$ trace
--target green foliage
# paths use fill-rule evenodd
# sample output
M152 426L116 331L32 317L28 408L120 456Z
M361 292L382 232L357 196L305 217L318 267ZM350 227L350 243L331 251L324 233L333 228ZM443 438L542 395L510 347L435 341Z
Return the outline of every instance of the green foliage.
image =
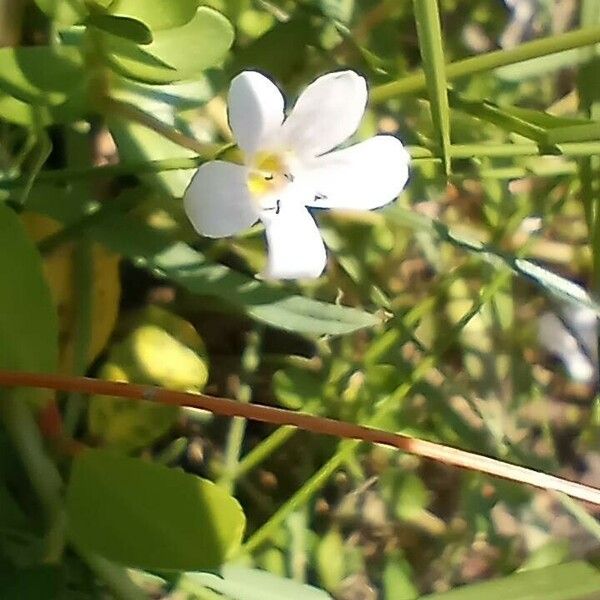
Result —
M180 570L204 570L219 567L239 544L244 530L245 520L240 506L235 500L210 481L138 459L124 457L101 450L88 450L76 459L68 488L66 501L71 535L77 544L123 564L149 569Z
M196 14L199 4L199 0L147 0L142 3L132 0L115 0L109 4L108 11L112 15L134 19L142 23L153 32L180 27L191 21Z
M113 346L111 353L100 374L108 380L150 384L185 391L202 391L208 378L206 351L202 340L188 322L157 307L152 307L137 317L137 323L123 341ZM115 397L91 396L88 417L89 434L95 439L101 440L103 445L125 451L139 450L151 444L168 432L176 421L179 413L178 408L149 402L130 401Z
M57 319L48 288L43 276L41 259L34 244L28 237L22 224L14 212L5 205L0 205L0 233L3 251L0 255L1 290L0 297L0 335L3 341L0 347L0 363L4 368L29 370L45 372L55 372L58 362L58 328Z
M549 310L565 318L569 306L586 322L563 337L564 349L594 370L594 315L600 315L600 95L599 80L600 16L597 0L582 0L579 18L561 13L557 3L541 2L526 27L500 1L278 0L39 0L5 3L17 9L0 22L0 367L72 374L229 397L379 427L543 470L594 481L599 427L597 381L571 381L568 369L557 368L537 340L539 318ZM17 389L2 391L0 438L0 598L230 598L234 600L326 598L578 600L600 594L593 547L600 534L592 513L565 497L536 496L525 487L465 473L377 447L234 419L212 418L207 412L120 398ZM370 102L355 141L380 133L399 135L412 155L410 186L393 206L370 213L312 211L328 247L327 274L314 283L272 283L257 276L266 261L262 227L219 241L198 237L183 214L181 199L198 165L214 158L239 161L227 123L226 91L232 78L246 68L270 75L290 101L321 73L354 68L368 79ZM33 213L57 220L40 232L28 222ZM517 42L503 48L507 23ZM122 288L116 324L95 308L116 312Z
M233 33L230 23L221 15L215 11L206 7L200 7L190 21L174 28L162 29L154 32L153 40L141 47L134 42L109 34L102 34L101 44L106 61L119 73L134 80L149 83L168 83L189 79L221 61L233 41Z
M438 4L438 0L415 0L413 4L414 8L419 44L431 107L432 118L438 135L438 141L446 174L449 174L451 169L449 152L450 142L450 112L448 100L441 27Z
M277 600L284 598L291 600L327 600L331 598L326 592L305 584L298 583L285 578L277 577L270 573L256 569L251 569L233 565L224 565L217 574L205 573L188 573L184 575L183 589L201 592L200 585L225 595L232 600Z
M493 582L486 582L451 591L446 593L424 596L422 600L469 600L483 597L493 599L510 598L525 598L533 600L572 600L589 597L597 594L600 587L600 575L596 569L584 563L574 562L557 566L515 574Z
M9 48L0 48L0 85L6 93L24 102L35 105L54 105L63 103L73 89L79 82L83 75L81 55L76 48L65 47L55 48L40 46L39 47Z

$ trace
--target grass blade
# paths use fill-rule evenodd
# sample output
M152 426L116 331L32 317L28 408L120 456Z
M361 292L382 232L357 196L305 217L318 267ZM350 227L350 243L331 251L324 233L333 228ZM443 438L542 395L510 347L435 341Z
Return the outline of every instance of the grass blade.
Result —
M482 55L461 60L447 65L445 72L448 81L492 70L502 66L519 63L530 59L561 52L574 48L600 43L600 25L581 29L521 44L515 48L490 52ZM426 80L424 71L419 71L395 81L377 86L371 90L370 98L372 103L382 102L399 95L419 92L426 88Z
M439 9L437 0L414 0L413 4L415 16L420 50L434 125L438 136L438 142L446 175L450 174L450 112L448 100L444 55Z

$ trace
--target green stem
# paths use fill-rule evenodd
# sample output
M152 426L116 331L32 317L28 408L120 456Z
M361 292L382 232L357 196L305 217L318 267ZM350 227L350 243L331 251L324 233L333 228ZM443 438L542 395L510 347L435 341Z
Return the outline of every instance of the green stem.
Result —
M238 463L235 475L236 479L246 474L255 468L272 454L295 434L298 430L298 428L282 426L262 441L254 448ZM309 414L315 414L320 405L320 402L308 403L302 410Z
M168 171L195 169L206 161L206 157L197 157L168 159L135 163L125 163L95 167L61 169L41 171L35 181L41 183L58 183L67 181L71 182L89 178L108 178L134 174L150 174ZM538 145L530 143L517 144L509 143L507 144L455 144L450 147L450 156L457 159L464 158L536 156L545 156ZM556 148L564 156L580 157L600 154L600 142L581 142L561 144ZM412 159L411 167L420 168L441 163L441 158L435 155L430 149L420 146L409 146L408 149ZM12 189L26 183L22 177L0 178L0 189ZM572 167L561 167L554 164L548 173L540 173L540 176L554 176L553 169L558 170L558 174L563 174L563 170L572 173ZM512 174L499 171L498 178L510 178ZM515 176L521 173L530 174L527 170L519 170ZM86 218L93 219L93 214Z
M25 393L18 391L14 391L2 398L2 412L6 426L13 443L21 458L30 481L43 507L48 525L46 540L46 562L59 562L64 546L65 525L62 497L63 484L59 473L55 465L46 452L41 434L28 403L29 399Z
M112 98L106 98L101 102L101 106L107 117L116 116L122 117L127 120L137 123L171 141L179 146L186 148L196 153L201 156L208 156L213 154L215 150L215 145L200 142L184 134L173 127L156 118L135 106Z
M461 60L447 65L445 72L447 80L457 79L535 58L564 51L574 48L600 43L600 27L589 27L521 44L514 48L495 51L482 55ZM393 82L377 86L371 90L370 101L374 104L382 102L399 95L423 91L426 87L425 73L421 70L413 74Z
M271 517L267 522L252 535L242 547L241 552L247 554L252 552L271 537L285 520L291 514L308 502L318 490L324 486L330 478L334 474L359 446L361 442L345 440L339 444L337 452L303 485L301 489L283 504Z
M220 483L229 493L233 493L237 474L242 445L246 428L247 420L241 417L234 417L231 422L226 443L224 471ZM240 385L237 396L237 400L244 403L249 403L252 399L252 388L251 384L260 362L260 348L262 337L262 327L256 326L254 330L249 333L241 361Z
M167 159L137 163L124 163L95 167L71 168L40 171L35 182L58 183L68 181L70 182L90 178L108 178L134 174L150 174L168 171L195 169L206 161L203 156L185 158ZM538 145L532 143L508 144L455 144L450 147L451 158L506 157L531 156L544 156L543 151ZM600 154L600 142L576 142L557 145L561 155L577 157ZM413 168L422 168L432 163L441 163L441 158L437 156L429 149L422 146L409 146L408 149L411 156ZM11 189L24 184L25 180L21 177L0 177L0 189ZM218 147L222 151L230 149L232 145Z
M90 241L84 237L77 245L74 256L74 280L76 308L76 320L74 328L73 360L72 371L73 375L84 375L87 367L91 338L93 294L93 266L92 245ZM85 406L85 402L82 395L77 393L71 393L67 400L64 418L65 435L72 436L76 429Z
M581 504L575 501L565 494L558 492L553 492L554 495L563 506L579 523L586 530L598 540L600 541L600 523L590 514L585 510Z
M148 600L149 596L131 580L126 570L113 564L100 556L89 553L81 548L77 548L78 553L82 556L88 565L96 574L101 579L107 583L107 585L119 600Z

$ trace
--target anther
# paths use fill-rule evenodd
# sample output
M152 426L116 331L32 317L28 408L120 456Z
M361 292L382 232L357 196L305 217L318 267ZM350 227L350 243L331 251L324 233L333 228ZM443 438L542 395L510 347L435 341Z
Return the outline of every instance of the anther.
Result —
M317 192L314 196L314 197L313 201L316 202L320 200L328 199L326 198L328 197L324 194Z

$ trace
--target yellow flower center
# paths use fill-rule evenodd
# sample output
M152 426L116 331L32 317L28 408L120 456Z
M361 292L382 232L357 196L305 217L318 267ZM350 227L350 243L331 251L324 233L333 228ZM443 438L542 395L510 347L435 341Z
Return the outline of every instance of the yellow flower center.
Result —
M247 179L247 185L251 195L258 199L276 192L282 189L285 185L294 179L287 170L287 166L282 156L271 152L259 152L253 158L251 169Z

